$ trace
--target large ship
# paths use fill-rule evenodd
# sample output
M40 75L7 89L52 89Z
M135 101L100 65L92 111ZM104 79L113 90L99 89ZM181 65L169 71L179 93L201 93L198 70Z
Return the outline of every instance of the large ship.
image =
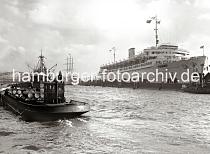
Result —
M158 35L157 31L158 31L157 25L161 22L156 18L158 17L154 17L146 22L149 23L153 20L155 21L155 46L150 47L145 49L139 54L135 54L135 48L130 48L128 51L128 59L121 61L117 62L115 61L111 64L107 64L100 67L99 76L103 81L102 85L113 85L120 86L127 85L135 87L133 88L144 87L156 87L160 89L165 87L166 88L171 88L180 89L184 85L191 83L197 79L198 82L195 84L205 84L204 81L205 77L208 73L209 69L208 61L208 57L203 54L202 56L191 57L189 51L179 48L178 45L174 45L167 43L159 45ZM113 74L117 75L117 73L121 75L124 73L123 79L127 80L127 83L120 82L115 79L112 83L108 83L108 79L113 80ZM130 77L135 71L140 74L138 82L132 84ZM107 75L103 76L104 71ZM111 75L108 75L107 74L111 72ZM143 77L142 74L146 74Z

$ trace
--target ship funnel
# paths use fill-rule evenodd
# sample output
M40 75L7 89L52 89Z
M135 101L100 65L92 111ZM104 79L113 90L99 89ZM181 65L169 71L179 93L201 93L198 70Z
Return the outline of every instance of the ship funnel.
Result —
M135 48L130 48L128 51L129 55L129 59L135 57Z

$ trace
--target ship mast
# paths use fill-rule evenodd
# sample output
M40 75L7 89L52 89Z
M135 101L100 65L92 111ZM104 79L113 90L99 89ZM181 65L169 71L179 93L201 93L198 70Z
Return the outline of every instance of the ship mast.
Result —
M45 57L42 55L42 49L41 51L41 55L37 58L39 58L39 60L37 64L36 71L40 73L41 72L46 73L46 68L44 60Z
M155 32L155 46L157 47L159 42L158 37L158 24L160 24L160 20L157 18L157 14L156 16L152 17L145 22L150 23L153 21L155 21L155 30L154 28Z
M70 53L69 53L66 59L64 60L67 60L67 63L63 64L68 66L67 67L66 72L69 73L69 72L72 73L73 71L74 64L73 57Z

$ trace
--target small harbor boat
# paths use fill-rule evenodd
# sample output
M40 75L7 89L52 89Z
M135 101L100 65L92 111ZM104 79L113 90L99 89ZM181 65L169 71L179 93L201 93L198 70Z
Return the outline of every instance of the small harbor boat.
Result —
M36 68L32 71L42 75L41 76L35 75L32 77L30 82L23 82L11 84L5 88L1 88L0 99L0 105L7 109L11 110L18 115L20 115L23 120L28 121L52 121L56 120L63 119L73 118L81 115L89 111L90 107L88 103L72 100L67 102L64 96L64 82L60 81L62 77L62 73L60 72L57 78L58 80L55 79L51 82L47 81L46 76L47 70L44 63L44 56L40 55L39 60Z
M195 83L191 83L187 85L186 85L182 88L184 92L192 93L197 94L210 94L210 73L207 73L205 76L200 74L200 82Z
M204 86L203 87L198 85L196 86L192 85L188 85L190 86L185 86L187 87L183 88L184 92L192 93L197 94L210 94L210 87Z

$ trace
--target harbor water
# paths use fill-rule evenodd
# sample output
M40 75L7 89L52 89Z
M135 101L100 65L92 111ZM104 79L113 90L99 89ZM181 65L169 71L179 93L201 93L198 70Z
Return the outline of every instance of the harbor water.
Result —
M73 99L86 102L91 105L91 111L82 117L68 120L61 120L53 122L26 122L17 117L12 113L0 107L0 153L56 153L121 153L125 153L166 154L170 153L179 154L184 154L188 153L197 154L210 154L210 95L194 94L185 93L178 91L155 90L120 88L98 87L66 86L65 96L69 99Z

